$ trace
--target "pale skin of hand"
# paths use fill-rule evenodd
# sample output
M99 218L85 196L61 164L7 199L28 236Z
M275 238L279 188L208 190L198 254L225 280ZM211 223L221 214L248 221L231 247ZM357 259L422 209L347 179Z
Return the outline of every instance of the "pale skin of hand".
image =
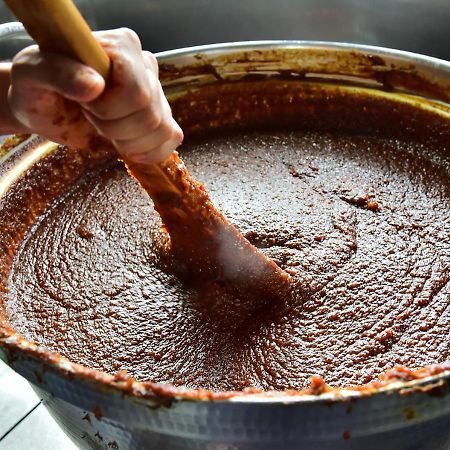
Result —
M120 156L141 164L157 163L167 158L183 141L183 132L174 119L158 78L158 65L155 57L149 52L142 50L138 36L132 30L120 29L94 33L112 62L110 77L107 84L95 70L66 57L42 52L35 46L28 47L15 56L12 63L0 65L0 121L0 133L37 133L55 142L77 148L88 148L97 135L111 140Z

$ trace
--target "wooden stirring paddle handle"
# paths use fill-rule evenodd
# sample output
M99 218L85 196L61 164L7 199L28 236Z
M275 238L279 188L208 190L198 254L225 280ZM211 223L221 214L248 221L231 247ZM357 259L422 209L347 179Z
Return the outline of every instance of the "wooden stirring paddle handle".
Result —
M89 26L71 0L4 0L9 8L22 23L30 35L43 51L64 55L83 63L93 68L107 81L110 69L110 59L93 35Z

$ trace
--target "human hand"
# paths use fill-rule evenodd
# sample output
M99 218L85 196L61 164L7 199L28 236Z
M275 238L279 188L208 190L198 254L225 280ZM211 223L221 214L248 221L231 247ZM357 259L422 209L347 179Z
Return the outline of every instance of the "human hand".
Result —
M106 85L103 79L95 70L65 56L41 52L37 46L28 47L19 53L13 60L8 98L11 113L23 126L25 131L41 134L50 140L76 148L87 148L99 134L111 141L121 156L138 163L154 163L164 160L183 140L182 130L172 117L171 111L158 78L158 65L155 57L149 52L142 50L138 36L132 30L120 29L95 33L96 37L110 58L112 67L110 77Z

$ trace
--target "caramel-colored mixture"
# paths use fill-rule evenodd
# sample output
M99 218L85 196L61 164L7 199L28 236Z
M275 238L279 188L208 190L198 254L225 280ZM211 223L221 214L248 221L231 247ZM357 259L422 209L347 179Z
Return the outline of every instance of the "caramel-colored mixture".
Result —
M161 252L161 242L165 241L160 219L144 191L116 163L86 175L74 185L35 223L16 254L9 274L6 310L10 323L29 338L76 361L113 374L123 368L138 379L219 390L240 389L248 386L279 389L308 387L311 375L321 375L332 387L364 383L397 364L417 367L450 360L450 178L448 161L423 144L356 135L281 130L222 134L186 145L181 154L192 175L204 182L214 203L251 242L292 275L294 290L291 299L252 311L244 298L233 298L218 281L195 288L179 280Z

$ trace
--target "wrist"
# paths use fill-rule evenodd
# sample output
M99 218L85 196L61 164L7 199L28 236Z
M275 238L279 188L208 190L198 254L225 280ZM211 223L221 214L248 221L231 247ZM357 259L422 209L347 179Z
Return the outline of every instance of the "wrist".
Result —
M24 134L32 132L28 128L17 119L11 110L8 98L8 94L10 85L10 75L12 63L0 63L0 134Z

